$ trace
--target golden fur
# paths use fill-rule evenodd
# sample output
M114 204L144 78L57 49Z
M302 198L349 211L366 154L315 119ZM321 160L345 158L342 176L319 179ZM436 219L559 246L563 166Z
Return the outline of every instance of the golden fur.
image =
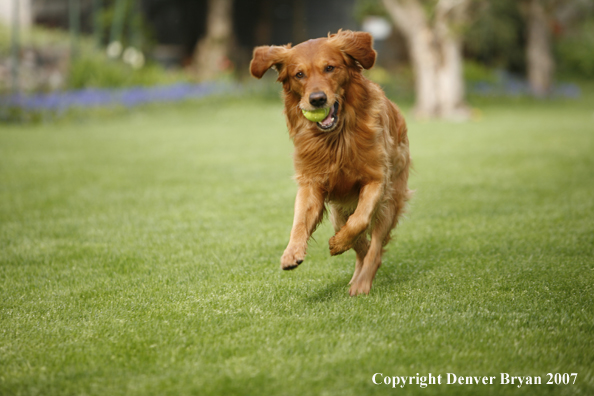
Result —
M330 215L336 233L329 241L330 254L338 255L352 248L356 251L356 270L351 280L350 295L368 294L375 275L381 264L383 249L390 239L390 232L396 225L411 194L407 186L410 162L409 147L406 123L397 106L388 100L379 86L364 77L360 71L373 67L376 55L370 34L361 32L340 31L334 35L305 42L295 46L264 46L255 48L250 67L251 74L260 79L269 68L275 68L283 88L286 120L290 136L295 146L294 163L298 185L293 226L289 243L281 259L281 269L293 269L304 261L309 238L323 217L325 203L329 203ZM307 120L302 113L302 109L311 110L321 107L333 108L337 101L338 109L329 127ZM327 99L323 106L315 106L311 98L314 93L323 93Z

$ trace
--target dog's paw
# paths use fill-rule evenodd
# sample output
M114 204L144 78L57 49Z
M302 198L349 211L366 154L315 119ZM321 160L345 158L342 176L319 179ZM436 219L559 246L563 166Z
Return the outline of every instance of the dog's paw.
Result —
M349 292L350 296L357 296L363 294L367 295L370 291L372 283L369 281L363 281L359 279L354 281L351 285Z
M339 233L331 237L329 241L329 245L330 253L332 256L341 254L353 247L352 246L352 245L353 244L343 240L340 233Z
M295 268L299 265L304 261L305 253L305 249L298 249L288 246L285 251L281 258L281 269L286 270L290 270Z

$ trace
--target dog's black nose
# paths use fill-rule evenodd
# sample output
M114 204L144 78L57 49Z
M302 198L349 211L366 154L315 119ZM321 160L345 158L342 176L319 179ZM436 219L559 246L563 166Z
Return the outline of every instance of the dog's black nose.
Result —
M327 96L324 92L318 91L320 92L315 92L311 94L310 93L309 100L311 105L316 107L320 107L326 104L327 100Z

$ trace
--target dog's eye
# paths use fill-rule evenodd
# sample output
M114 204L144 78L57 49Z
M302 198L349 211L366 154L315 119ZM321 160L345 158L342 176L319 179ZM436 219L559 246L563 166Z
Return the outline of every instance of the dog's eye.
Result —
M298 79L302 79L305 76L303 72L299 72L296 74L296 78Z
M328 66L327 66L325 70L326 72L330 72L334 70L335 68L336 67L330 65Z

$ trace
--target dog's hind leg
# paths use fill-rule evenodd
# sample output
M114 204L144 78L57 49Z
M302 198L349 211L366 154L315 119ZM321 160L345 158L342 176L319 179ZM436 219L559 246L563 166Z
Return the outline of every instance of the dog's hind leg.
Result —
M358 275L354 275L349 292L352 297L360 294L368 294L371 288L374 277L381 264L384 242L388 236L392 228L396 214L396 208L393 206L382 206L376 218L371 234L371 241L366 255L363 261L363 265Z
M363 234L358 237L353 246L356 253L356 259L355 270L352 278L349 284L351 284L357 277L361 270L363 266L364 259L367 254L369 247L369 242L365 234ZM348 217L342 210L331 204L330 207L330 218L334 228L335 232L337 232L346 224Z
M364 259L368 252L370 244L368 238L363 234L358 238L353 247L356 253L356 264L354 273L349 283L350 286L356 279L359 275L363 267L364 263Z

